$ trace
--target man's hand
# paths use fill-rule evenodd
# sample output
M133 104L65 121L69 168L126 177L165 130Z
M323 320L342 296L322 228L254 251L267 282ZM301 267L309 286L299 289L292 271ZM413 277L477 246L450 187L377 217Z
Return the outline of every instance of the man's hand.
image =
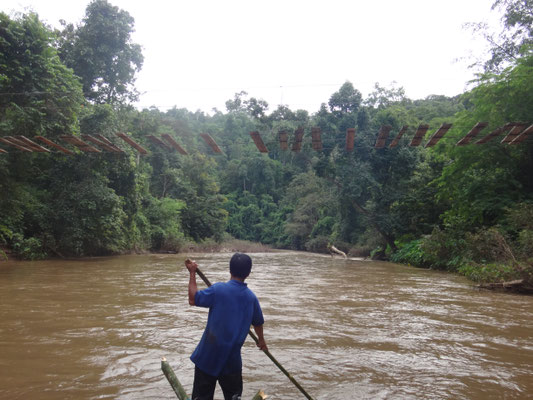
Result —
M188 288L188 292L189 304L191 305L195 305L195 295L198 290L197 288L196 277L196 272L198 267L197 263L189 259L185 260L185 265L189 272L190 272L190 276Z
M257 344L257 346L260 350L267 351L268 351L268 348L264 339L265 338L260 338Z
M185 265L189 272L193 274L197 272L196 271L198 267L197 263L195 261L188 259L186 260L185 261Z
M268 348L265 341L263 333L263 325L258 325L260 326L253 326L254 330L257 335L258 339L257 346L260 350L267 351L268 351Z

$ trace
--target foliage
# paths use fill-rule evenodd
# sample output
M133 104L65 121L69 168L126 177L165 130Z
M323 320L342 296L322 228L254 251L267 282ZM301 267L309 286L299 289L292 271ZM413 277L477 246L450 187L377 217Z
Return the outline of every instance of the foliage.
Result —
M334 201L333 193L329 186L324 180L317 177L313 171L309 171L298 175L292 180L291 186L288 190L284 202L291 204L293 209L287 220L285 231L292 240L292 244L295 248L302 249L306 247L306 243L317 236L328 236L331 234L332 222L331 218L335 215L331 205ZM329 224L324 221L330 221Z
M143 59L140 45L131 42L131 34L134 30L134 20L128 12L111 5L107 0L94 0L87 6L85 17L79 26L66 25L59 39L60 55L65 64L74 70L75 74L80 77L83 84L83 91L87 99L99 103L117 104L135 100L138 96L133 86L135 75L142 67Z
M160 250L169 251L179 251L184 242L185 238L181 225L181 211L186 204L181 201L168 198L158 199L152 198L150 203L145 212L151 226L151 244L150 249L160 251Z
M43 259L47 257L47 252L43 248L41 241L37 238L33 237L29 238L24 238L19 234L15 234L13 238L13 243L12 247L16 255L22 259L33 260Z
M328 245L330 241L328 236L317 235L308 240L305 244L305 250L315 252L322 253L326 253L327 251Z
M483 283L488 283L512 281L516 279L520 279L521 275L512 265L506 264L499 264L491 263L486 265L474 264L466 264L458 268L458 272L474 282Z
M502 217L506 208L531 196L533 185L532 175L533 167L533 158L531 142L526 142L520 146L499 144L492 141L483 146L467 146L447 149L447 155L453 161L444 167L442 174L436 181L439 189L437 195L438 200L451 206L444 214L444 222L448 224L460 224L463 229L471 229L497 223ZM498 76L489 75L483 78L479 86L463 97L465 102L469 103L470 110L459 114L457 125L462 127L473 126L477 121L484 120L488 122L491 130L503 125L507 121L524 121L533 120L533 98L531 94L533 78L533 58L519 60L517 65Z
M496 0L491 8L503 11L502 21L503 25L502 31L497 35L490 32L483 23L473 24L474 31L481 32L484 38L489 42L491 49L491 56L484 64L485 71L496 72L500 72L502 67L514 63L520 56L527 55L531 56L533 49L533 1L529 0Z
M176 194L177 198L183 200L186 204L182 212L182 224L186 234L195 240L198 240L212 237L219 241L221 240L227 223L227 213L223 206L226 200L225 196L219 194L219 188L215 178L215 164L213 160L201 155L196 155L198 156L185 160L182 171L186 184L180 186L179 193Z
M515 257L503 234L494 227L482 229L474 233L466 233L465 236L467 251L469 260L479 263L496 262L506 262L515 260Z
M71 70L61 63L56 51L52 46L54 39L53 33L33 13L20 15L14 19L10 19L6 14L0 12L0 136L24 135L30 132L36 135L44 134L52 139L59 134L76 130L76 117L82 100L81 87Z
M0 225L0 244L5 244L8 239L11 239L13 234L10 229L3 225Z
M501 228L510 239L510 246L518 259L528 260L533 253L533 202L525 202L514 205L512 208L507 209L503 220L501 224Z
M428 261L426 255L422 249L422 239L418 239L406 243L398 247L398 251L394 253L391 257L391 261L398 263L402 263L420 267L424 267L429 266Z
M76 256L110 254L126 250L126 240L125 223L127 217L122 207L122 201L112 189L106 186L104 181L95 176L88 176L82 180L74 182L55 193L55 199L56 207L50 210L50 222L53 228L54 236L60 244L58 250L65 254L71 254Z
M432 267L454 271L466 261L465 255L467 244L462 231L449 228L445 229L435 228L431 235L424 238L421 246L427 260Z
M353 84L349 82L345 82L341 87L338 92L334 93L330 98L328 103L331 113L342 115L343 114L349 114L357 112L359 108L362 101L362 94L358 90L354 88Z
M2 246L6 244L8 239L11 239L13 234L12 233L6 226L2 225L0 225L0 246ZM0 247L0 256L5 259L7 259L7 256L4 250Z

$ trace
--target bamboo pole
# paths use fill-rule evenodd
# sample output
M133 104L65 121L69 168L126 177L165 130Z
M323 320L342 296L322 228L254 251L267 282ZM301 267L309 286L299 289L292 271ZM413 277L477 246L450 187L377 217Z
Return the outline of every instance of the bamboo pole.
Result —
M297 381L277 360L266 348L262 350L271 360L289 379L299 390L308 400L314 400ZM208 287L212 285L205 275L197 267L196 272ZM249 334L257 345L259 341L255 334L249 329L248 335Z
M253 400L263 400L267 399L268 395L267 397L264 392L261 390L260 389L252 399Z
M173 370L164 356L161 361L161 368L168 381L176 394L179 400L190 400L190 398L187 394L185 390L179 381Z

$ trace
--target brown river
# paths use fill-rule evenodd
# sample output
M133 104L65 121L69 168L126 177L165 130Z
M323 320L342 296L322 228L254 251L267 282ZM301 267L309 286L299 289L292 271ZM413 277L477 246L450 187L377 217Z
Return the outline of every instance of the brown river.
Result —
M247 283L260 299L265 317L265 336L270 351L314 399L533 399L533 297L481 291L459 276L381 262L350 260L297 252L251 254L255 264ZM192 389L193 367L189 357L201 336L207 316L207 310L187 305L188 275L183 265L186 255L144 255L76 260L0 263L0 399L169 399L176 398L160 369L160 358L166 357L188 392ZM271 400L305 398L249 338L243 348L244 399L250 399L262 388ZM228 279L229 253L193 255L202 270L212 282ZM218 387L214 399L223 398Z

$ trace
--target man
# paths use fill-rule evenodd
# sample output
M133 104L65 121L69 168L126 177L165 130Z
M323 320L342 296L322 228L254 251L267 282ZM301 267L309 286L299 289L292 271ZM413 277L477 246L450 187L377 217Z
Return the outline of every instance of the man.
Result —
M227 282L216 283L206 289L198 291L196 280L197 263L186 259L185 264L190 273L188 289L189 304L209 308L207 324L201 340L190 358L195 365L195 371L192 400L212 400L217 380L226 400L239 399L243 389L241 348L252 324L259 340L258 347L262 350L268 350L263 335L263 328L264 318L257 298L244 281L249 276L252 266L252 260L247 254L235 253L230 260L230 268L231 279Z

